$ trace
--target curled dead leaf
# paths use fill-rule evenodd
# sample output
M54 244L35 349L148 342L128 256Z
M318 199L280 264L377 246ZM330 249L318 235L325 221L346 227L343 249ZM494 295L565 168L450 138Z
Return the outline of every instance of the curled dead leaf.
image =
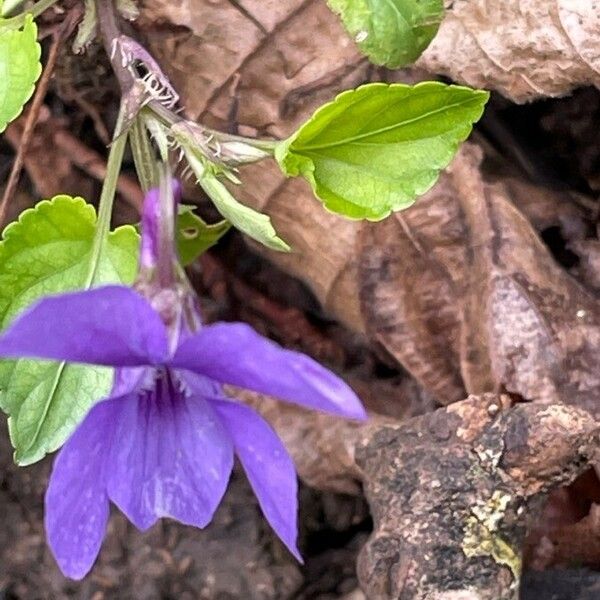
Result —
M528 220L512 203L512 198L521 203L522 186L485 183L480 172L481 151L466 145L436 186L409 209L378 223L359 224L324 214L318 204L307 199L296 182L281 182L276 173L262 174L260 187L245 198L270 213L279 229L296 251L282 258L269 254L281 267L307 281L327 311L356 330L363 331L387 350L439 401L449 403L471 394L505 389L529 400L575 403L596 412L600 395L599 363L600 315L597 299L558 265ZM547 227L549 215L539 216L539 206L529 202L525 209ZM555 212L556 219L570 219L568 210ZM328 233L335 227L335 239Z

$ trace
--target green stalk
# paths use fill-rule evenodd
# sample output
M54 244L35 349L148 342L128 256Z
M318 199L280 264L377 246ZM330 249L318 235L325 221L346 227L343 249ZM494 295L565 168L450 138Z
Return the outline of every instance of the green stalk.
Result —
M24 2L21 0L4 0L1 8L0 15L3 18L18 10Z
M107 164L106 174L103 185L99 202L97 224L91 251L91 266L86 284L88 288L94 279L100 255L104 249L110 229L113 204L119 175L121 170L122 162L128 135L126 131L112 141L110 148ZM121 104L115 128L116 133L121 130L125 116L125 106Z
M215 136L216 139L220 142L238 142L241 144L245 144L267 153L273 155L279 141L255 138L251 138L243 136L235 135L208 128L204 128L206 132Z
M155 156L147 130L140 115L134 121L130 131L130 136L129 140L133 155L137 175L144 192L158 186L160 180L160 176L157 170L157 164Z

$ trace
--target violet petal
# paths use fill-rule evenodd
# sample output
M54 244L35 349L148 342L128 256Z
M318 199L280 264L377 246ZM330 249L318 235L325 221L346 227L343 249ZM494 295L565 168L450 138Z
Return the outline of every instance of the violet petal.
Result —
M119 421L115 426L115 439L110 460L111 467L107 484L109 497L139 529L146 530L162 517L170 517L185 524L203 527L209 523L226 489L233 464L233 450L231 441L214 411L204 399L199 397L188 397L177 388L178 383L172 374L167 376L163 373L157 378L155 389L125 399Z
M294 556L302 563L302 559L297 546L297 478L294 465L281 441L265 420L249 407L229 401L212 399L211 402L233 440L235 451L241 462L265 516L279 537Z
M99 552L105 532L109 511L109 502L105 488L105 474L107 451L111 442L114 420L119 416L121 399L112 399L100 403L93 407L79 427L67 442L56 458L45 498L45 524L49 545L62 572L70 578L79 580L89 572Z
M149 382L154 382L155 367L142 366L140 367L124 367L115 369L112 388L110 395L114 397L120 396L124 396L135 393L141 388L147 387Z
M244 323L219 323L205 327L197 334L181 344L171 362L172 366L196 372L224 384L230 384L273 396L308 407L355 419L365 419L366 415L358 397L341 379L309 357L300 353L284 349L260 335Z
M142 215L142 231L140 251L140 267L147 268L152 268L156 265L158 253L158 225L160 218L160 192L158 188L153 188L147 192L144 199Z
M8 357L25 357L60 360L111 366L138 366L165 362L168 352L166 330L159 316L145 299L131 289L123 286L107 286L88 291L63 294L42 299L17 318L0 337L0 355Z
M159 231L161 215L161 201L159 188L153 188L147 192L144 199L142 215L142 229L140 253L140 267L145 269L153 268L157 265L159 256ZM181 184L173 178L172 183L174 206L174 213L177 214L177 209L181 196Z

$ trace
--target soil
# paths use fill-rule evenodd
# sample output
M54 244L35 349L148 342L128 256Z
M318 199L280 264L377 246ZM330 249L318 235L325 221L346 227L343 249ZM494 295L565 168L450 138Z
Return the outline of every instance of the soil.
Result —
M343 597L357 587L354 565L357 553L366 538L370 523L365 503L359 499L337 495L318 494L306 488L301 491L302 545L306 562L300 566L275 537L264 520L244 476L236 470L225 498L210 526L202 531L163 520L144 534L139 532L114 510L98 562L91 575L81 582L69 581L62 576L46 546L43 528L43 494L51 467L51 457L25 470L13 465L7 434L0 437L0 510L3 526L0 530L0 600L61 600L69 598L85 600L121 599L152 600L179 599L236 600L331 599Z

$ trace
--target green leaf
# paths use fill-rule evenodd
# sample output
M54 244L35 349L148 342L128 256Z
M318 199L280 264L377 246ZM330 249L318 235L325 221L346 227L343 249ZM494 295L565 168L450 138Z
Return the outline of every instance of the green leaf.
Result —
M195 155L194 151L184 147L186 158L200 185L211 199L219 213L235 227L255 240L272 249L279 251L290 251L289 247L278 235L272 224L269 216L258 212L249 207L238 202L214 173L209 170L202 160ZM235 179L233 173L229 175Z
M425 82L414 86L376 83L342 93L332 102L323 106L290 138L279 143L275 150L275 156L283 172L289 176L301 175L309 181L315 193L330 211L355 219L381 220L392 211L401 210L409 206L435 183L441 170L447 166L455 154L460 143L468 137L473 125L481 116L489 95L484 91L434 82Z
M37 28L31 16L28 16L22 29L13 31L7 31L0 34L0 133L5 130L7 124L19 116L25 104L33 94L35 84L41 73L41 66L40 59L41 51L40 46L37 42Z
M444 14L443 0L327 0L331 9L340 15L347 30L354 38L361 50L373 63L391 68L396 68L408 65L415 61L426 48L436 34Z
M0 327L5 328L18 313L43 296L109 283L131 283L135 277L139 242L139 237L131 226L121 227L110 233L101 253L96 258L92 248L96 225L96 214L93 207L80 198L59 196L43 201L34 208L21 213L19 220L5 228L0 246ZM0 407L9 414L9 430L15 450L15 461L22 465L33 463L60 447L96 401L109 392L112 379L112 369L46 361L21 360L0 361Z
M200 255L218 242L221 237L229 230L231 226L229 222L224 220L214 224L208 224L198 216L193 213L193 207L187 206L181 206L179 212L177 223L177 244L180 259L183 265L189 265Z

